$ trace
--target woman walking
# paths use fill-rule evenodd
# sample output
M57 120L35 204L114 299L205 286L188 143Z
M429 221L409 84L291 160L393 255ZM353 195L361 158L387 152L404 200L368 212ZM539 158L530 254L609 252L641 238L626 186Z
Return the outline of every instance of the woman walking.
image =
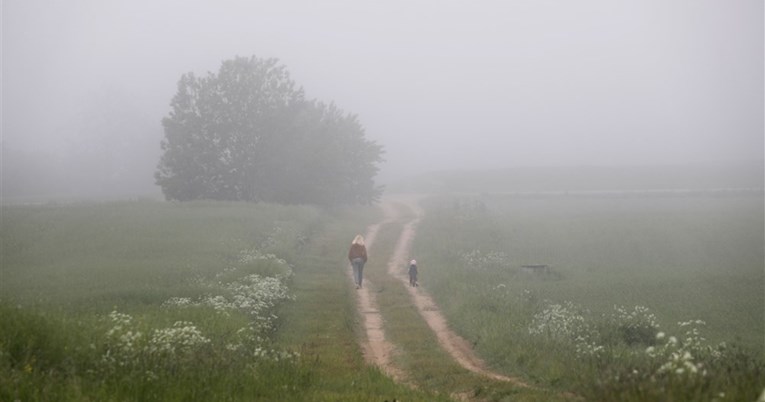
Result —
M409 282L411 287L415 287L418 286L417 277L418 274L417 263L415 259L411 259L408 270L409 276Z
M361 288L362 282L363 267L367 260L367 253L364 242L363 236L359 234L353 240L349 252L348 257L353 269L353 277L357 289Z

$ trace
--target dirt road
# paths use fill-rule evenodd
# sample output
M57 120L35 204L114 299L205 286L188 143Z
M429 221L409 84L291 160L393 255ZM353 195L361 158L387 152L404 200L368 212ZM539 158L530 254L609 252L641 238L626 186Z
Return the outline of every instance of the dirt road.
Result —
M391 357L394 350L393 345L386 340L382 318L374 294L369 290L374 288L372 281L364 279L362 288L357 289L357 309L363 320L363 325L366 335L366 339L362 341L362 349L367 362L378 367L389 376L398 382L406 382L406 376L402 370L393 365ZM374 224L367 228L365 236L365 244L369 251L372 247L379 229L382 225L392 222L395 217L395 210L389 210L390 205L385 203L385 219L381 222ZM352 270L348 267L348 276L353 284Z
M439 344L465 369L496 380L509 382L521 387L533 388L517 378L506 376L490 371L485 364L473 351L469 343L449 328L446 320L430 295L421 287L410 287L408 277L404 271L411 247L422 212L417 203L417 198L410 197L384 200L383 207L386 216L383 221L369 227L366 236L367 248L371 247L380 226L401 219L396 205L403 205L414 211L414 216L406 221L399 237L393 254L388 263L388 274L400 280L401 284L407 288L412 302L417 308L421 316L437 336ZM397 381L406 382L407 377L403 370L393 365L391 357L395 349L385 338L383 321L373 295L370 291L371 284L366 282L364 287L360 289L357 296L359 313L364 317L363 324L367 337L363 344L366 359L369 363L377 366Z

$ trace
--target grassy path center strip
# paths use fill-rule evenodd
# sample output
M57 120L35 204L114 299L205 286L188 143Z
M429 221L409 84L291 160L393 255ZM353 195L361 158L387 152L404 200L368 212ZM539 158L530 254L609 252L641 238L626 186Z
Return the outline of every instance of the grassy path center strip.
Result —
M419 287L408 286L408 279L400 267L406 265L407 257L410 253L412 241L416 233L416 226L419 222L422 211L418 206L415 199L403 197L400 201L416 215L405 224L398 240L394 254L389 263L387 272L392 276L400 281L407 290L411 299L421 316L435 334L440 345L464 368L472 372L500 381L507 381L517 386L528 388L532 386L515 377L510 377L490 371L484 362L473 351L469 343L450 329L445 318L427 291Z
M378 367L397 382L406 382L406 376L403 370L393 364L391 358L394 348L392 344L386 339L383 321L374 293L370 290L374 288L374 284L366 279L366 284L357 290L356 295L357 309L362 319L362 323L366 337L362 344L365 359L368 363ZM365 236L366 246L370 251L375 240L380 227L393 221L390 208L384 205L386 218L381 222L369 226ZM347 268L348 275L350 279L352 270Z

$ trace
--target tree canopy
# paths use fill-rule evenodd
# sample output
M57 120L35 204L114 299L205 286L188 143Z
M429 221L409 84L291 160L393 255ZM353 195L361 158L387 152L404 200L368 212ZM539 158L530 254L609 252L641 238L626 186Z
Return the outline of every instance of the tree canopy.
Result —
M162 120L165 135L161 145L163 152L154 177L167 199L180 201L202 199L288 203L337 204L370 203L378 199L382 190L374 181L383 152L382 146L365 138L365 132L356 115L344 112L334 105L306 99L302 88L297 88L285 67L275 59L237 57L223 62L217 74L211 73L204 77L198 77L191 73L184 74L178 82L178 90L171 103L171 113Z

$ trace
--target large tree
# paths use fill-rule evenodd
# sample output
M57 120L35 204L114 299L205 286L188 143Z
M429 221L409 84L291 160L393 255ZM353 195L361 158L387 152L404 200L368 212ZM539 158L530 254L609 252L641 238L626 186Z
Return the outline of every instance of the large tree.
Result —
M383 151L381 146L365 138L364 130L355 115L345 113L334 106L306 99L302 89L296 87L285 67L273 59L237 57L223 62L217 74L211 73L201 79L192 73L183 75L178 84L178 91L171 103L172 111L163 121L165 137L161 144L163 152L155 177L166 198L174 200L206 199L328 204L374 202L382 191L374 182Z

